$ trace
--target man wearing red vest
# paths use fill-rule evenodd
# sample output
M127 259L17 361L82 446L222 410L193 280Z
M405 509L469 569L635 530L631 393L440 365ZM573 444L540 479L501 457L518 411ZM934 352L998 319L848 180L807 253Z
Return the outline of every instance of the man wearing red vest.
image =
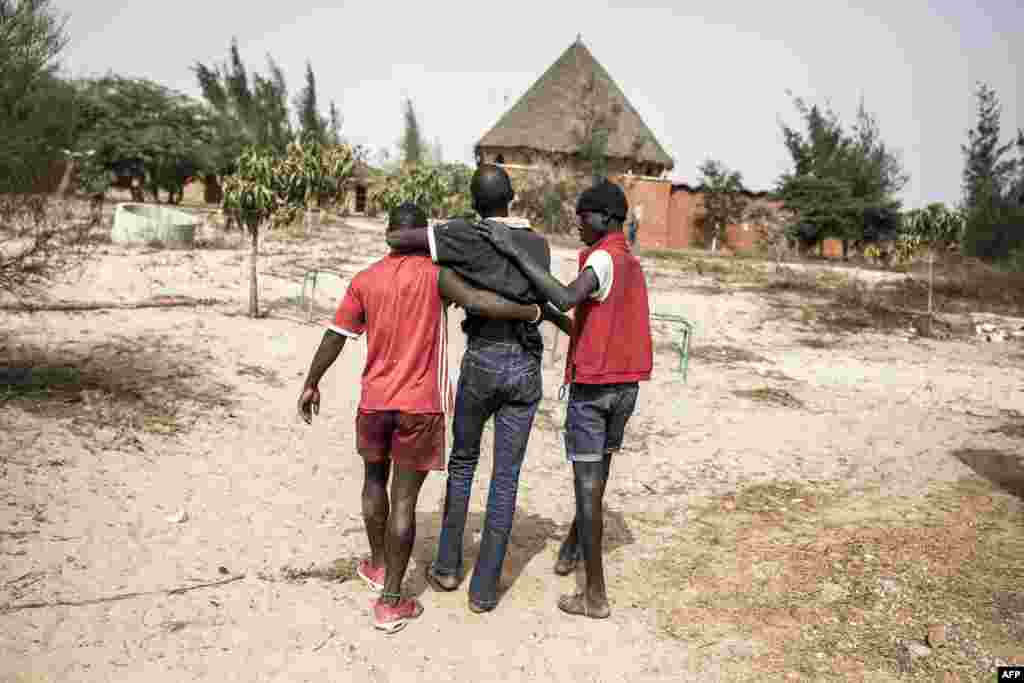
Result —
M564 379L569 388L565 442L568 459L573 463L576 513L570 532L561 547L555 573L568 574L582 555L586 571L586 587L584 593L560 597L559 608L566 613L604 619L610 615L602 561L603 501L612 455L621 448L625 427L636 406L639 382L651 379L653 355L646 281L639 261L632 253L622 227L629 208L622 188L605 179L581 194L577 204L580 238L587 247L579 254L579 275L568 287L560 283L513 242L506 227L491 224L478 226L478 230L517 265L551 305L562 312L576 308L574 320L551 310L545 315L572 337Z

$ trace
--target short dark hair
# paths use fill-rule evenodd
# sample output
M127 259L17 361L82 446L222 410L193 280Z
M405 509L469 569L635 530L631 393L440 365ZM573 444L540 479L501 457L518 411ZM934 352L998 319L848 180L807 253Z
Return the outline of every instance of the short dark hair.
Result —
M603 180L584 191L579 197L577 203L577 214L586 211L603 213L621 222L627 217L629 207L627 199L621 187L604 178Z
M477 169L472 178L470 187L475 207L479 212L487 212L506 208L515 196L510 179L506 171L498 166L491 164L481 164Z
M406 201L396 207L390 212L389 217L388 228L418 228L427 227L428 223L427 216L424 210L412 202Z

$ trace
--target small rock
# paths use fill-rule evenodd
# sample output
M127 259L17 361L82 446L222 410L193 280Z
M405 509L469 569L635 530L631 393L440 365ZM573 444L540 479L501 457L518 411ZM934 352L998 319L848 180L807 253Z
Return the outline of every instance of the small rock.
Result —
M166 517L166 521L173 523L183 523L189 520L189 515L185 509L180 509L176 514Z
M928 626L927 639L927 644L933 648L943 647L947 641L946 625L938 624L933 624Z
M912 658L915 659L926 657L932 653L932 649L923 643L915 641L911 641L906 644Z
M915 641L901 641L896 642L896 656L899 673L910 673L913 668L913 662L918 659L925 657L931 654L931 649L922 643Z
M893 594L899 592L899 584L894 579L888 578L881 578L879 581L879 588L882 593L887 594Z

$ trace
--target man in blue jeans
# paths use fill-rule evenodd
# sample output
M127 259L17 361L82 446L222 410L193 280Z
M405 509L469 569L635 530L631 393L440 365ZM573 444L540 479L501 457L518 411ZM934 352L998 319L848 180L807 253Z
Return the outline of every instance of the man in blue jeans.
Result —
M469 591L469 608L477 613L493 610L498 600L498 587L515 511L519 477L535 414L542 397L541 361L544 343L538 329L539 319L530 323L487 319L467 313L463 328L467 335L454 409L452 454L449 460L443 524L436 557L427 571L427 579L435 590L449 591L457 589L463 575L463 540L473 479L480 455L481 436L486 422L494 417L494 463L480 548ZM528 279L466 220L455 220L423 230L406 230L387 235L390 247L404 251L428 250L435 263L448 267L475 286L492 291L523 305L544 303ZM509 205L514 196L509 176L498 166L481 165L472 178L471 191L475 209L486 222L510 228L511 239L546 270L550 270L550 250L545 238L531 229L529 220L509 217Z
M649 381L654 365L646 280L640 261L633 255L622 227L628 211L628 201L621 187L605 179L582 193L576 203L580 238L586 247L579 255L579 275L569 286L563 285L515 243L506 227L482 224L477 229L503 253L510 257L558 311L576 310L572 320L563 315L546 316L572 336L564 379L570 388L565 427L565 450L573 467L576 513L569 533L560 550L556 573L568 573L582 556L586 571L586 587L582 593L562 596L557 605L565 613L603 619L610 615L603 565L603 501L613 455L621 450L626 425L636 407L640 382Z

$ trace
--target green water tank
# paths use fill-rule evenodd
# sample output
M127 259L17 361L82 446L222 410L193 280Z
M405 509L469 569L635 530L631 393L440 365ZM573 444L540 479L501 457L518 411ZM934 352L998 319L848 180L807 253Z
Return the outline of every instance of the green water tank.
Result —
M162 242L171 243L190 244L194 242L196 229L200 220L193 215L175 208L134 203L119 203L115 210L111 238L114 243L144 243L156 240Z

